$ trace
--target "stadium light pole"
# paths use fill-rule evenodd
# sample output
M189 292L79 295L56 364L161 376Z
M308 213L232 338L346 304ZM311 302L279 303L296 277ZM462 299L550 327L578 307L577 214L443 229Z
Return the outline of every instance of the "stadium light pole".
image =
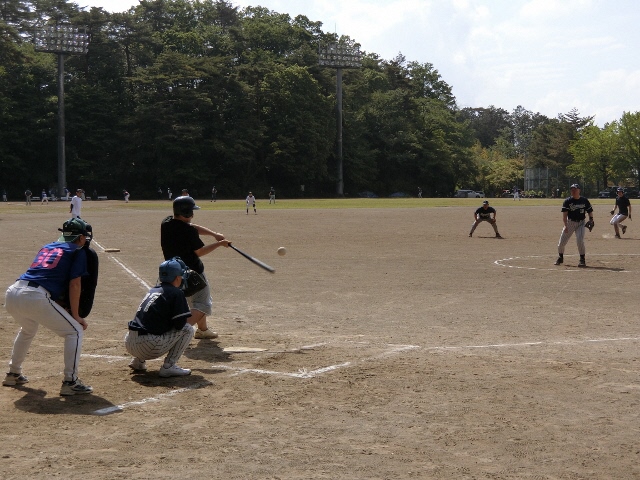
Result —
M333 43L319 46L319 65L332 68L336 68L336 72L337 132L338 182L337 185L337 193L340 197L344 195L343 161L342 126L342 68L360 68L362 64L362 54L358 47L337 43Z
M62 190L66 185L65 135L64 94L64 61L65 55L83 55L87 53L89 42L89 35L84 28L80 28L69 25L49 25L36 30L34 38L36 50L49 53L55 53L58 57L58 140L57 144L58 164L58 196L62 195Z

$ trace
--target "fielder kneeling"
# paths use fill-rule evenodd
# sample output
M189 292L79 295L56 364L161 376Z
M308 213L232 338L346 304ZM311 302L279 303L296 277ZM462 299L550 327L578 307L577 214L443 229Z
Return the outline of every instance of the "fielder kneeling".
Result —
M194 335L194 329L191 322L191 312L184 294L180 287L188 275L186 266L178 256L161 263L159 267L159 278L160 284L152 288L144 298L137 311L135 317L128 325L129 330L125 338L125 348L134 357L128 366L135 372L143 372L147 371L146 360L155 359L165 355L164 363L159 371L159 376L168 377L189 375L192 370L179 367L177 362L188 346Z
M471 238L479 223L484 221L489 222L492 226L494 230L496 238L502 238L498 231L496 220L496 210L492 207L489 206L489 202L484 200L482 206L475 210L474 215L474 222L472 225L469 235Z

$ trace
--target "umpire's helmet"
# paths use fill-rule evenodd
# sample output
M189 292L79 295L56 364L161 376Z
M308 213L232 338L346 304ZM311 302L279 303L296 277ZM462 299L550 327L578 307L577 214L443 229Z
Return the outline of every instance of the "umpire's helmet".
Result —
M159 278L161 282L172 282L178 276L182 276L184 281L188 276L188 268L184 262L178 257L173 257L172 259L162 262L159 267Z
M57 241L62 242L73 242L81 235L85 235L88 244L92 237L92 226L80 218L72 218L63 223L63 227L58 229L62 234Z
M180 215L184 217L189 218L193 216L193 211L201 208L196 205L194 199L189 196L180 196L175 198L173 202L173 211L174 215Z

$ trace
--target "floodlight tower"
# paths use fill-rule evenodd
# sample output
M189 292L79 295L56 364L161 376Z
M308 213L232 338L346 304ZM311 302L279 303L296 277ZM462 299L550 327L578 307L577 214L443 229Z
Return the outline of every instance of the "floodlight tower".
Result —
M339 43L331 43L331 44L319 46L319 65L332 68L336 68L337 72L336 78L337 108L337 142L338 174L337 193L340 197L344 195L343 161L342 130L342 68L360 68L362 65L362 54L358 47L348 45Z
M84 28L80 28L69 25L50 25L37 29L34 38L36 51L58 54L58 150L58 196L62 195L62 190L66 185L65 144L64 88L64 56L72 54L83 55L87 53L89 42L89 35Z

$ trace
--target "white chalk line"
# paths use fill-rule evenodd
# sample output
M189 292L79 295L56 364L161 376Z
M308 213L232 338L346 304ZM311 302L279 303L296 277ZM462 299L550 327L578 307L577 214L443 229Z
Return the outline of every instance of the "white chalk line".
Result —
M530 255L528 256L518 256L500 259L494 261L494 264L502 267L518 269L539 270L555 271L566 272L583 271L585 270L576 266L573 268L567 268L565 264L563 269L558 267L558 266L546 268L521 266L517 265L512 265L502 262L509 262L515 260L520 260L544 258L553 258L549 255ZM588 254L589 257L596 256L639 256L640 254ZM615 270L615 273L634 273L630 270L624 270ZM565 255L565 257L576 257L579 255Z
M107 252L105 252L105 248L93 239L92 243L99 247L102 251L102 252L107 254L108 258L113 261L126 271L130 276L136 280L147 290L152 287L138 275L138 274L128 267L122 262Z
M405 351L422 348L420 346L410 345L399 345L391 349L375 356L363 358L354 363L349 361L338 364L323 367L309 371L305 369L301 369L297 372L283 372L268 370L237 367L221 364L215 364L211 367L226 370L236 371L235 375L250 373L278 376L293 378L305 379L314 378L320 375L359 363L370 361L378 360L385 357Z
M423 347L427 350L451 350L474 349L505 348L510 348L536 346L569 345L578 345L592 343L619 342L624 341L640 341L640 337L620 337L616 338L589 339L581 340L549 341L526 342L478 345L452 346L445 346Z
M205 382L200 382L184 388L173 390L167 393L158 395L153 397L149 397L141 400L133 401L117 405L96 410L92 414L101 416L123 411L123 410L132 406L136 406L154 402L158 402L164 399L183 393L209 386L214 384L211 382L207 381Z

